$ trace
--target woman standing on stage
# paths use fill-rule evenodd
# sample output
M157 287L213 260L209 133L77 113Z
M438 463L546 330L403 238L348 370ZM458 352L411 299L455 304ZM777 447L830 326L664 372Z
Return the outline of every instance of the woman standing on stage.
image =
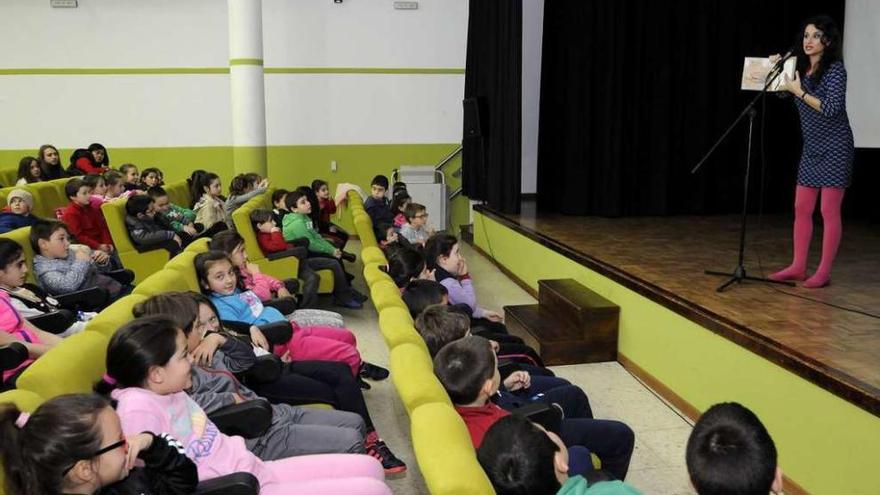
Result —
M832 265L842 237L841 206L846 188L851 184L854 150L853 136L846 110L846 88L847 76L842 59L842 37L834 21L825 15L809 19L803 24L802 41L797 52L797 71L793 80L785 78L784 89L792 95L799 114L803 141L803 149L799 166L795 199L795 213L793 243L793 260L790 266L769 276L772 280L805 280L808 252L813 230L812 215L821 192L821 209L824 225L821 260L818 269L803 285L808 288L820 288L829 284Z

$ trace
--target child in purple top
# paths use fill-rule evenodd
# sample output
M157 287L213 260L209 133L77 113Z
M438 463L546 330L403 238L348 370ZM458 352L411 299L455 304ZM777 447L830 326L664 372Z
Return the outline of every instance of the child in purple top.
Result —
M200 481L242 471L254 474L259 481L262 495L287 494L291 493L323 495L337 493L389 494L381 464L369 456L353 454L314 455L264 462L248 451L241 437L224 435L207 417L204 411L183 391L191 385L192 356L187 353L187 342L182 330L170 319L162 316L151 316L137 319L120 328L110 341L107 354L107 375L97 388L103 392L112 392L112 397L118 401L118 412L124 434L151 432L155 434L170 433L180 440L187 456L196 463Z
M428 239L425 245L425 256L428 270L434 270L435 280L443 285L448 291L449 304L465 304L470 307L473 312L473 317L477 319L485 319L491 322L498 323L503 322L503 317L498 313L481 308L477 304L476 296L465 259L460 252L460 244L456 237L446 234L438 234Z

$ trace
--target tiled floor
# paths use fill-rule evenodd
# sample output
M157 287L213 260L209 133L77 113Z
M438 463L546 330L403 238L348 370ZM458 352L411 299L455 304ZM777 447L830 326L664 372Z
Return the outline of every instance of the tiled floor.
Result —
M692 425L615 362L554 367L557 374L582 387L589 395L592 408L596 417L625 421L636 433L636 442L627 481L646 494L667 495L692 494L685 467L684 450ZM394 494L428 494L412 451L409 430L409 420L390 380L372 383L373 389L365 393L367 402L380 434L396 454L408 463L409 469L404 477L388 480ZM535 303L534 299L501 273L489 261L464 245L462 250L468 261L482 307L500 311L503 305ZM368 360L384 366L388 366L388 353L377 326L377 312L369 305L360 311L343 310L347 323L357 335L362 354ZM366 294L362 277L358 276L354 286ZM362 273L359 261L357 268L350 269L352 273ZM360 247L352 244L350 250L358 253Z

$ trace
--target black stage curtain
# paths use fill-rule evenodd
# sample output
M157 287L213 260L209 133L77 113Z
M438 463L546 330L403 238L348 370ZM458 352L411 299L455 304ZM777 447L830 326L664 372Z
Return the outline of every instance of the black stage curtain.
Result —
M744 57L783 52L797 39L800 22L820 12L832 16L842 27L845 2L822 0L775 1L681 0L666 2L643 0L586 1L545 0L538 170L538 208L568 214L610 216L731 213L741 209L742 175L746 157L747 119L739 125L696 176L689 172L755 93L739 90ZM791 103L771 95L766 100L766 179L765 212L790 211L801 144L797 114ZM754 192L760 179L760 113L756 121L752 163Z
M465 133L463 141L463 192L471 199L486 201L495 208L508 213L519 213L521 181L521 71L522 7L521 0L470 0L465 83ZM480 132L468 133L474 125L472 111L479 108Z

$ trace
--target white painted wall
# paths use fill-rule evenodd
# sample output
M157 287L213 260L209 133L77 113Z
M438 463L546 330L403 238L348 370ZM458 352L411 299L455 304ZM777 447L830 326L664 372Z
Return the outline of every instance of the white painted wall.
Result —
M880 87L880 64L877 57L880 52L880 34L877 29L880 24L880 3L875 0L846 0L846 16L844 32L844 59L848 74L847 107L857 147L876 148L880 147L880 97L877 92Z
M464 75L298 74L268 74L266 78L267 132L269 145L353 143L439 143L460 142L462 134L462 102L464 90ZM348 0L338 5L329 0L264 0L264 58L266 67L461 68L465 65L467 33L467 0L421 0L416 11L394 11L392 1Z
M544 0L523 0L522 43L522 148L521 193L535 193L537 189L537 164L539 120L539 107L541 80L541 63L542 49Z
M77 147L97 140L110 147L157 147L232 145L229 75L68 75L0 76L0 149L31 149L47 141L62 147ZM227 67L229 56L227 1L220 0L81 0L77 9L52 9L45 0L2 0L0 4L0 68L88 68ZM464 75L272 74L265 77L268 145L373 143L381 144L459 142L461 134ZM421 0L419 11L394 11L390 0L347 0L341 5L329 0L263 0L264 61L266 67L464 68L467 33L467 0Z
M81 147L97 140L108 147L160 147L226 145L231 144L229 77L225 75L66 75L0 76L0 149L33 149L46 142L62 147ZM0 7L0 68L97 68L224 67L228 65L228 27L225 1L207 0L149 0L81 0L76 9L53 9L46 0L3 0Z

